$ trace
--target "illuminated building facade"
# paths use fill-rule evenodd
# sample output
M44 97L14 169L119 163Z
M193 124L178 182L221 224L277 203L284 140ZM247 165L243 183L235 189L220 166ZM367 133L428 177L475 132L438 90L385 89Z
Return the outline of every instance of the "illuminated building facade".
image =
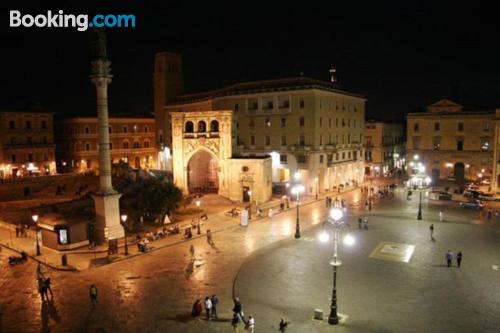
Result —
M109 124L111 163L126 162L133 168L157 168L157 153L155 137L155 123L154 118L142 117L109 117ZM80 117L61 120L57 123L60 130L56 133L57 151L57 164L60 172L74 172L99 171L98 136L97 117Z
M398 169L403 170L405 163L404 138L403 128L402 124L367 121L365 125L364 140L365 138L365 159L366 165L365 170L365 174L371 176L382 176L391 174Z
M407 160L417 154L435 183L439 179L447 179L462 183L466 180L480 180L486 182L491 179L493 163L493 153L492 144L494 133L493 122L495 118L495 111L464 111L462 106L448 100L444 99L429 106L426 112L407 114Z
M232 150L236 155L245 157L272 156L272 181L274 185L288 183L296 171L301 173L307 194L312 195L362 181L364 176L364 160L363 137L365 110L365 97L341 90L338 85L329 82L303 77L240 83L217 90L193 94L184 94L181 55L164 52L156 54L154 80L156 129L159 145L170 147L173 139L170 114L176 112L194 112L224 110L232 110Z
M55 157L55 148L53 134L53 113L38 110L36 111L4 111L0 112L0 179L9 179L21 177L53 174L56 172Z

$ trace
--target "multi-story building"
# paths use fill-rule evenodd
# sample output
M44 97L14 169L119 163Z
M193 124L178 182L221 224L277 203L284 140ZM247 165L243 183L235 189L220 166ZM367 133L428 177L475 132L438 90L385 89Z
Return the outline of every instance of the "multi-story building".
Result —
M232 136L233 156L256 156L271 155L273 159L273 184L290 182L295 171L299 171L308 194L314 194L363 180L364 166L363 136L365 109L365 97L342 90L336 85L329 82L303 77L240 83L221 89L197 94L183 94L182 63L181 56L169 53L158 53L155 59L155 109L157 125L157 138L160 146L164 145L169 146L172 141L170 119L170 112L186 111L232 110L233 131Z
M401 170L404 166L405 155L404 148L404 136L402 124L373 121L367 121L365 124L364 138L365 150L365 175L376 176L388 175L397 170Z
M10 111L0 112L0 179L21 177L31 175L44 175L56 173L55 157L55 148L53 136L53 113L37 110L35 111Z
M109 117L110 149L112 164L121 161L128 163L133 168L157 168L157 151L155 143L155 118L123 116L125 117ZM98 122L96 117L78 117L57 121L59 130L56 134L57 150L57 164L60 172L76 171L83 172L92 170L97 171L99 167L98 142Z
M482 180L491 179L493 160L492 139L494 135L494 129L493 122L495 118L495 111L464 111L462 106L448 100L444 99L429 106L426 112L407 114L407 161L413 160L414 157L418 157L434 181L441 179L449 179L462 183L467 179L474 180L478 179Z

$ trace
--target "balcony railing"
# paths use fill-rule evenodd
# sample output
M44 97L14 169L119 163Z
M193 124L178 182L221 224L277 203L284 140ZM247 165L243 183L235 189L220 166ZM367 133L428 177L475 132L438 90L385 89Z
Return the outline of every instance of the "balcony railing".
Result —
M292 146L292 150L297 151L308 151L312 150L312 145L308 145L296 144Z

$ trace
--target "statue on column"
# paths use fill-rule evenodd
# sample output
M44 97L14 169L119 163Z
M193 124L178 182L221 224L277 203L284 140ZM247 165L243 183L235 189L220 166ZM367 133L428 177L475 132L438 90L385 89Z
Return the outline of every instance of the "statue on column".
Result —
M90 37L91 57L91 61L102 60L107 60L107 51L106 49L107 39L103 29L94 28L90 30Z

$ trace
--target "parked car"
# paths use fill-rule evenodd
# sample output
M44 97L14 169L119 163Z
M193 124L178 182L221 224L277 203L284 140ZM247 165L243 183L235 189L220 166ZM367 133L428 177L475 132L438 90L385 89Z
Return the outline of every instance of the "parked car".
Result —
M452 200L452 194L442 191L433 191L429 193L429 198L435 200Z
M475 190L467 189L463 191L463 196L467 198L478 198L481 193L479 190Z
M485 205L483 201L479 200L471 200L467 202L460 202L460 207L468 209L480 210L484 209Z
M485 201L500 201L500 198L495 196L493 193L491 193L481 192L478 197L478 199Z

